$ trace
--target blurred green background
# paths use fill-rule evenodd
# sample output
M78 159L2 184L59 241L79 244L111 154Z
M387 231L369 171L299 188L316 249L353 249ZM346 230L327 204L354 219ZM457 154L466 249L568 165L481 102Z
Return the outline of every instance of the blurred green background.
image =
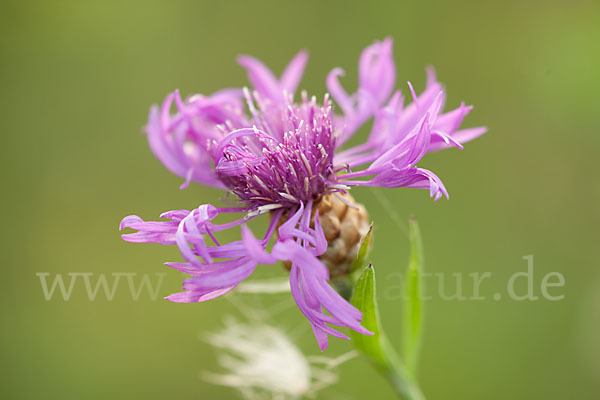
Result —
M123 242L117 229L121 217L134 213L151 220L164 210L187 208L219 200L221 192L197 186L178 191L181 180L168 172L152 155L141 132L149 107L177 87L186 95L246 84L245 72L234 63L237 53L259 56L278 73L299 48L309 49L311 58L301 87L322 96L326 72L339 65L348 72L342 84L353 88L359 51L376 39L394 37L399 86L405 91L407 79L422 91L425 65L433 64L448 93L448 107L457 106L461 100L476 106L464 126L488 125L489 133L463 149L427 155L421 165L438 173L450 191L451 199L432 202L425 191L402 189L352 191L356 199L366 205L376 225L374 259L384 322L394 338L398 339L401 302L393 295L409 255L405 221L413 214L420 221L429 273L463 273L465 295L470 294L468 273L493 273L482 286L483 301L444 301L438 297L428 302L420 378L428 399L598 399L600 391L600 281L598 246L600 216L597 160L600 138L597 125L600 87L600 4L596 1L416 2L301 2L3 1L0 15L2 126L2 243L3 251L0 397L7 399L59 398L64 399L144 398L215 399L238 398L237 392L203 382L200 371L218 371L213 350L200 339L202 332L219 328L225 315L241 313L225 298L202 304L172 304L160 298L180 290L182 275L162 265L162 261L179 261L178 250L157 245L134 245ZM101 293L90 302L80 280L69 301L44 299L38 272L54 274L74 272L151 274L167 273L156 302L145 292L134 302L124 280L111 302ZM393 393L363 360L356 359L339 368L340 382L320 393L319 399L393 398ZM564 274L566 285L551 292L566 295L562 301L493 300L492 293L505 293L509 276L527 268L522 256L534 255L536 296L544 274L554 271ZM261 300L263 304L289 302L289 308L271 318L296 337L306 354L319 353L308 325L287 296ZM347 341L334 341L325 355L334 357L352 348ZM261 273L284 276L281 267L261 267ZM428 290L435 293L437 281L430 280Z

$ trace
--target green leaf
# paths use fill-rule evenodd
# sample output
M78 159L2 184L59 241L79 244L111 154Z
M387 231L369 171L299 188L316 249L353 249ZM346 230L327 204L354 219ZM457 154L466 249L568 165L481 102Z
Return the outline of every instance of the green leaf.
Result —
M407 400L424 400L422 393L400 360L395 350L387 338L381 325L376 297L375 271L370 263L361 273L355 285L351 303L363 313L362 325L374 335L365 335L352 331L351 336L356 348L365 354L377 371L382 375L387 378L400 398Z
M351 266L350 273L357 271L365 267L368 263L367 259L371 250L372 244L372 235L373 225L371 224L366 235L362 238L357 257L354 261Z
M372 336L364 335L351 330L351 334L356 348L360 350L374 362L383 366L386 364L386 358L382 351L381 344L379 321L379 313L376 298L375 276L374 269L370 263L362 272L355 285L351 301L351 303L364 314L360 324L374 334Z
M411 374L415 375L416 371L420 347L423 317L423 298L422 291L423 257L422 242L418 225L415 219L411 218L409 222L410 255L408 267L406 271L403 322L404 333L402 342L403 348L404 360L408 369Z

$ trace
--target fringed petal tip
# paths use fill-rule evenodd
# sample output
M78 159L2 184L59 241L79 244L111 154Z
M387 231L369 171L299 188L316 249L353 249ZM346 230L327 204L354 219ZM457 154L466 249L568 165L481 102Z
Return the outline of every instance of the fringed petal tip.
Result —
M430 192L430 197L434 199L435 202L439 201L442 197L446 197L447 200L449 200L449 194L446 192L442 192L441 190L433 189Z
M345 118L349 118L353 113L354 102L339 82L339 78L345 76L345 72L342 68L336 67L329 72L326 79L326 86L328 91L343 111ZM344 125L345 123L348 121L344 121Z
M246 69L249 80L260 95L277 103L281 103L285 102L284 91L291 95L295 92L301 79L308 60L308 52L304 50L298 52L286 67L279 80L268 67L259 60L249 55L241 55L237 57L237 62Z
M198 267L194 266L189 263L173 262L165 262L164 265L189 275L194 275L198 273L199 272Z
M328 347L329 342L328 340L328 336L327 334L323 334L321 337L316 335L316 333L315 332L315 337L317 341L318 346L321 352L324 352Z
M228 292L233 289L237 285L233 285L228 287L211 290L188 291L176 293L165 297L166 300L177 303L194 303L207 301L213 299L222 295Z
M193 176L193 172L194 172L193 168L189 168L186 174L185 180L179 187L180 191L181 190L188 188Z
M135 224L143 223L143 222L142 218L136 215L130 215L125 217L121 220L121 221L119 225L119 230L124 230L122 229L128 228Z
M177 293L164 297L164 299L172 302L179 303L189 303L194 302L191 295L187 292L179 292L181 293Z
M280 82L283 89L292 94L296 91L304 72L304 70L308 61L309 55L308 51L304 50L300 50L294 57L290 62L282 73Z
M480 126L482 127L469 128L457 131L453 136L454 138L462 143L468 142L481 136L487 132L488 128L484 126Z
M435 69L432 65L428 65L427 67L426 65L426 87L430 87L437 84L439 85L439 83L437 80L437 75Z
M395 65L393 57L393 41L389 36L382 41L377 41L362 52L359 62L359 87L370 94L376 102L377 107L381 106L392 93L395 82L396 74Z

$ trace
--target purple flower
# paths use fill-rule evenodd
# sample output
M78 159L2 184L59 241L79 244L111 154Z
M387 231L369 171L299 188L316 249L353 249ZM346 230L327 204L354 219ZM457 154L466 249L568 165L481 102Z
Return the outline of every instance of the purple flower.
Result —
M322 260L331 243L326 236L318 209L324 196L335 196L350 207L355 207L346 193L353 186L409 187L428 189L435 200L448 194L440 179L431 171L416 166L427 152L452 147L462 148L462 144L483 134L486 128L459 129L462 120L471 109L463 104L457 109L442 114L444 95L432 69L428 70L426 90L417 97L409 82L412 101L407 107L400 91L393 92L395 84L395 67L392 54L393 42L389 38L365 48L360 58L358 90L349 96L338 81L344 72L337 67L327 76L327 87L342 114L335 113L328 94L321 102L303 92L296 102L294 96L307 61L307 52L298 52L279 79L261 62L249 56L242 56L237 60L247 71L254 90L227 89L208 96L195 95L183 100L177 90L168 96L161 107L153 106L146 129L151 150L167 168L185 180L182 188L193 182L225 189L238 198L235 207L218 207L205 203L193 211L177 210L164 213L162 222L146 222L136 215L122 219L120 228L132 228L138 232L123 235L124 241L177 245L185 262L166 264L193 276L182 283L185 291L166 298L175 302L201 302L225 294L253 273L258 264L273 264L281 260L290 265L290 287L297 305L309 321L321 349L327 348L328 335L344 338L348 337L330 326L347 327L361 333L370 334L360 323L362 314L328 285L330 271ZM371 117L375 120L366 143L343 150L339 148ZM257 239L245 223L265 213L272 215L265 235ZM241 240L220 244L213 233L237 226L241 226ZM241 218L220 225L214 222L220 214L241 213Z

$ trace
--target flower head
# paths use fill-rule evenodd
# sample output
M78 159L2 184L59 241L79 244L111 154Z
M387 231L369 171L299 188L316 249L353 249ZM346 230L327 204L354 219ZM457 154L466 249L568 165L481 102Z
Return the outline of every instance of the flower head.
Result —
M463 105L443 114L444 93L432 69L428 70L427 88L418 97L409 82L412 103L406 106L400 90L394 93L395 69L392 53L392 40L388 38L366 48L360 57L358 90L350 96L338 82L344 71L336 67L327 77L327 89L342 113L334 113L333 103L327 94L321 102L302 91L298 101L293 99L307 60L306 52L297 53L278 80L260 61L244 55L238 60L246 69L254 89L227 89L209 96L193 95L184 100L177 91L169 95L160 107L152 107L146 129L151 150L169 170L185 179L182 188L193 182L225 189L237 197L239 205L235 207L218 207L204 203L196 209L170 211L161 215L167 221L147 222L136 216L124 217L120 228L132 228L138 232L122 235L126 241L177 245L185 262L166 264L194 276L183 282L184 292L168 296L169 300L177 302L201 302L225 294L250 275L258 264L273 264L281 260L290 265L290 286L297 305L309 321L321 349L327 348L328 336L348 338L330 325L347 327L361 333L370 334L360 324L362 314L328 285L330 271L336 262L348 262L349 254L356 249L356 235L365 229L366 212L354 203L347 191L354 186L409 187L427 189L435 200L448 195L443 183L434 173L417 165L427 152L452 147L462 148L463 143L484 134L485 128L458 129L471 108ZM370 118L374 121L366 143L341 150L341 146ZM266 213L272 214L265 236L257 239L246 225L247 221ZM220 244L212 233L241 226L241 240ZM220 225L214 222L221 213L242 213L241 218ZM341 209L360 210L349 214ZM270 252L266 250L270 242L274 242Z

